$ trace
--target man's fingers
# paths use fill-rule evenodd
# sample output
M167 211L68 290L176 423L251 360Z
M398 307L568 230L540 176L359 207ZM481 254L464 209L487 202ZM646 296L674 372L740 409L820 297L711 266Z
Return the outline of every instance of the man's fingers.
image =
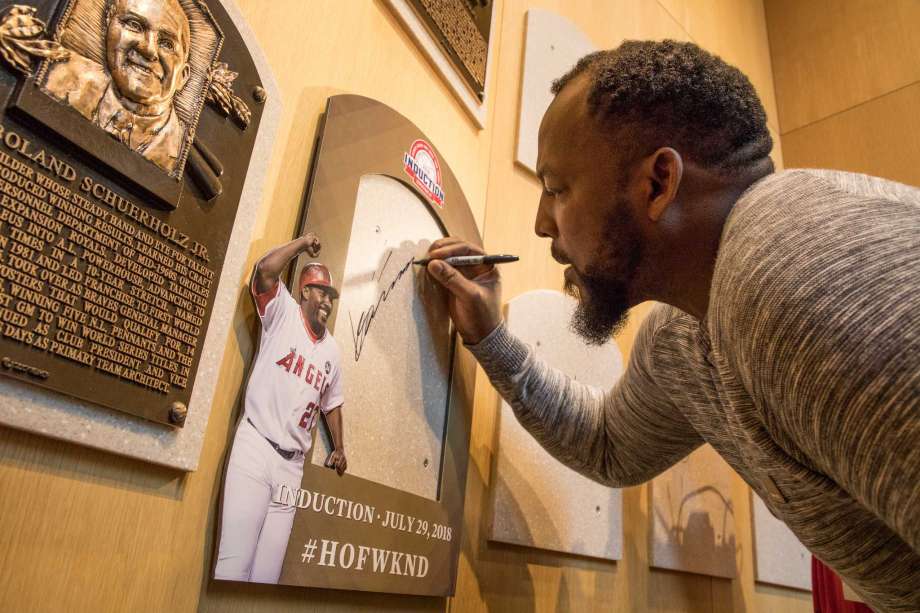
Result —
M448 237L435 241L429 248L426 257L440 259L447 257L461 255L480 255L486 253L479 247L455 237Z
M436 249L449 245L463 242L462 239L451 236L441 238L434 241L429 247L429 252Z
M434 249L429 251L425 256L431 259L444 259L448 257L474 255L484 255L484 251L478 247L464 242L449 245Z
M476 284L468 279L455 268L440 260L436 260L429 263L427 267L428 272L440 283L454 295L461 298L471 298L477 294L477 289Z
M320 253L321 249L321 243L319 239L316 235L312 233L308 233L306 236L307 242L306 252L312 257L316 257Z

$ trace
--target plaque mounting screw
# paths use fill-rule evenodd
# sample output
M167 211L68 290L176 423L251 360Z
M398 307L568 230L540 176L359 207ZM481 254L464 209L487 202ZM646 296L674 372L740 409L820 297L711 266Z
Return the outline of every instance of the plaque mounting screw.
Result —
M429 465L429 462L428 458L425 458L423 462L423 465L426 469Z
M258 103L264 103L267 98L267 92L264 88L260 86L256 86L253 90L252 94L254 99Z
M177 401L172 403L171 407L169 410L168 419L171 424L179 426L183 426L187 416L188 409L186 405L181 402Z

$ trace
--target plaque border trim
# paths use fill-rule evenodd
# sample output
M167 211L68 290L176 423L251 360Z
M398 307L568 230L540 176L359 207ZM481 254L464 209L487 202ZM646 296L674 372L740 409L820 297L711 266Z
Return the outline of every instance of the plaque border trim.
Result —
M424 22L407 0L383 0L383 2L402 25L448 86L470 118L479 129L485 129L491 88L490 84L494 61L494 41L499 37L495 30L497 13L500 7L493 7L487 53L487 59L482 101L480 101L453 64L451 60L428 29Z

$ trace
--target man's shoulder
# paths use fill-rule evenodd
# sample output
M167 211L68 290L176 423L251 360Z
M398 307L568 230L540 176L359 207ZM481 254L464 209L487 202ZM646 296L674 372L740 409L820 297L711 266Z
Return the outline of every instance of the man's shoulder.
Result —
M727 218L722 237L722 245L730 244L732 240L741 236L744 241L772 241L771 233L784 234L788 226L826 228L837 222L840 216L862 215L866 209L883 202L904 205L915 214L920 214L920 189L890 180L863 174L825 169L792 169L771 174L753 184L741 195Z
M920 257L920 192L915 188L873 177L833 171L794 170L775 174L756 183L739 199L723 230L711 287L708 319L712 328L732 337L722 339L723 345L732 343L767 342L769 334L802 335L821 323L853 319L854 315L867 316L906 302L920 307L920 301L907 297L916 285L916 267Z
M284 283L278 279L277 285L264 294L262 308L268 313L270 307L272 314L272 319L277 320L288 318L299 310L299 305L293 297ZM258 305L260 299L259 295L253 294Z
M186 134L186 125L179 117L174 107L172 107L167 121L154 136L144 150L144 156L166 170L171 172L174 168L176 162L179 158Z
M635 347L642 347L650 351L688 342L694 332L699 326L699 320L685 312L673 306L662 303L656 303L643 320L636 338Z
M322 342L328 358L334 361L333 367L337 367L341 364L342 358L342 353L340 345L331 332L327 327L325 334L325 336Z
M104 94L111 80L109 76L100 64L71 50L67 61L53 63L50 68L44 86L44 90L56 98L74 107L85 116L90 117Z

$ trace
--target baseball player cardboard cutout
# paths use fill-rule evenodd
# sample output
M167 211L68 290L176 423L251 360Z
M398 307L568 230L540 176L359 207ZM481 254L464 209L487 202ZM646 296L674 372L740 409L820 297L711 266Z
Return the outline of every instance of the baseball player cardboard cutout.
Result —
M324 463L342 475L347 467L343 437L342 412L343 401L340 348L325 326L338 293L327 268L318 262L305 265L299 276L295 300L279 278L292 259L303 253L315 258L320 252L320 240L310 233L266 253L255 267L250 287L261 322L260 344L245 392L244 409L236 432L225 478L220 541L215 578L277 584L294 519L295 507L277 502L273 493L283 486L293 490L300 489L305 455L311 450L313 429L322 411L331 432L334 448Z

